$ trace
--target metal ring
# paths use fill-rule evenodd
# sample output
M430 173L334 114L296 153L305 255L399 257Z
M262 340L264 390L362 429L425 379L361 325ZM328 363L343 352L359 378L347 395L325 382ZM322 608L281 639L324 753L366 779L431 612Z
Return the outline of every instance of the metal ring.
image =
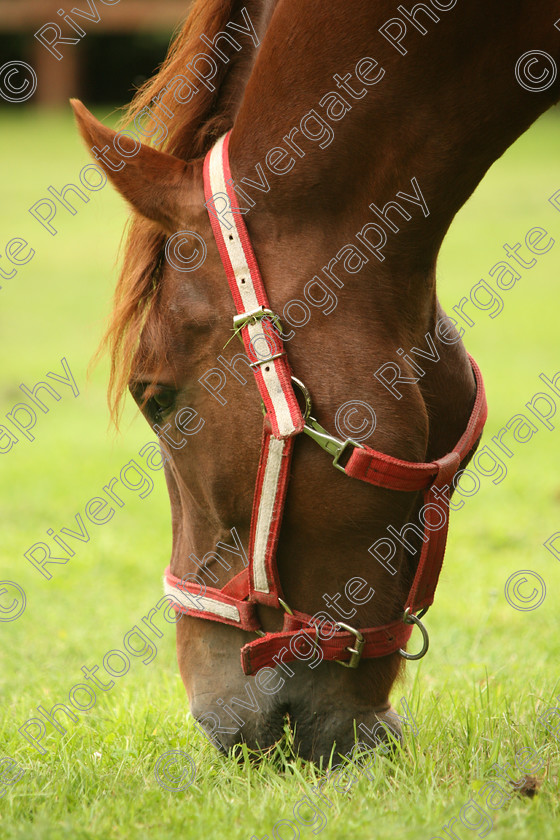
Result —
M305 401L305 410L303 416L304 421L306 421L310 415L312 406L311 396L306 386L300 380L293 376L291 378L292 382L298 386L302 393Z
M312 644L315 650L320 654L321 660L323 659L323 652L317 640L312 637L307 633L306 634L302 627L301 633L302 631ZM293 611L286 602L282 599L278 597L278 601L287 614L292 616L294 615Z
M404 614L403 619L404 623L411 624L415 624L421 631L423 639L423 646L419 653L414 654L410 654L402 648L398 650L402 657L408 660L419 660L425 655L429 647L429 637L426 628L416 615L409 613L408 607Z

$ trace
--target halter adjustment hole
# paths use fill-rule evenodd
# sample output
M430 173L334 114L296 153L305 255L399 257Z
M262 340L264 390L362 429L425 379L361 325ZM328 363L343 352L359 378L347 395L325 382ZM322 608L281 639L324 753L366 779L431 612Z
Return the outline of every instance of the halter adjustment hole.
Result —
M243 277L240 282L243 284L245 284L245 280Z
M266 366L265 369L266 372L269 372L270 369L269 366Z
M229 235L229 240L231 241L233 240L233 236L231 235Z

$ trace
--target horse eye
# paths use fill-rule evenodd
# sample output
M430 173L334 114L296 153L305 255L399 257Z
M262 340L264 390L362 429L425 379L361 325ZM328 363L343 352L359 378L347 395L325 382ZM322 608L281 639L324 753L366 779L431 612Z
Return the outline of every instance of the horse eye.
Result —
M175 392L169 389L165 389L153 395L152 399L157 405L159 409L164 410L171 408L174 402L175 398Z
M136 383L130 387L130 389L134 398L141 409L145 411L152 422L160 422L164 417L168 413L172 410L175 404L178 391L174 389L162 386L145 383Z
M146 407L149 415L154 422L159 422L163 419L165 415L171 411L175 403L177 392L172 389L166 388L160 388L147 400Z

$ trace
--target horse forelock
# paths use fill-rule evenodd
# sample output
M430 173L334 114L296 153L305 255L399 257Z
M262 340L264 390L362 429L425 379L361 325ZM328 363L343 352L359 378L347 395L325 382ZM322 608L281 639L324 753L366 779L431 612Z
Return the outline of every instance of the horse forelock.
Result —
M252 63L254 51L248 43L238 52L222 43L221 50L228 52L229 62L220 63L214 92L202 86L189 102L177 103L172 91L165 90L171 79L183 73L196 54L208 50L200 39L202 34L211 40L224 29L228 21L237 21L243 6L253 6L246 0L195 0L188 17L173 42L164 61L156 74L139 88L123 116L122 125L128 125L156 100L173 112L173 117L166 121L168 133L159 148L184 160L193 160L203 156L218 136L231 128L239 101L232 95L226 82ZM96 357L107 351L110 357L110 373L108 391L108 402L113 422L117 427L134 359L139 362L141 369L156 368L165 356L165 330L156 305L159 295L159 279L158 262L165 246L166 236L158 226L133 212L127 225L120 271L107 328ZM143 329L148 331L147 351L139 361L137 353ZM246 80L246 74L234 82Z

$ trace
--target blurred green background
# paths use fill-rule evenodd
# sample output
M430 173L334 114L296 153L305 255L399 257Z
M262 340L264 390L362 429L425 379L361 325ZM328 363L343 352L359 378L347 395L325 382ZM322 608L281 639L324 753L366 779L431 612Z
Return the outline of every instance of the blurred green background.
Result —
M50 566L54 578L47 582L22 556L49 528L76 527L74 517L151 437L147 426L129 404L120 438L109 435L105 394L107 366L101 363L87 383L86 369L102 332L116 278L115 261L126 213L123 201L107 185L73 216L59 208L53 237L30 216L27 209L54 187L76 180L87 159L68 108L46 112L16 107L0 110L0 247L16 235L29 240L37 255L0 289L0 421L22 397L18 384L31 386L49 371L61 373L60 359L66 356L81 393L77 399L62 385L63 399L38 418L33 444L24 439L0 459L0 580L15 580L27 591L27 610L17 621L0 623L0 756L12 755L28 772L0 802L1 838L169 837L184 829L187 836L244 838L269 833L279 816L286 816L314 771L276 758L258 768L219 757L188 722L186 699L175 660L173 627L167 626L155 661L146 666L134 659L129 673L63 736L55 732L43 741L49 753L39 757L16 732L38 705L65 701L84 664L92 668L159 599L171 535L168 499L162 474L152 473L157 486L146 500L131 492L108 524L90 527L91 538L65 566ZM410 664L405 684L395 688L394 703L406 696L422 729L399 763L386 766L374 785L365 779L349 796L338 796L324 836L342 838L384 838L427 836L456 814L492 761L504 762L524 745L541 747L548 763L541 794L495 813L494 838L558 837L558 744L537 726L536 718L559 691L559 564L542 543L560 527L559 432L541 429L528 444L515 444L506 480L497 486L484 479L479 493L452 516L449 544L436 602L428 618L432 647L425 661ZM500 159L452 225L439 262L439 296L449 309L504 255L502 244L522 241L528 229L540 225L556 239L556 246L504 296L504 311L494 320L478 311L464 341L484 372L490 410L485 436L486 441L541 388L538 374L560 371L559 326L560 213L546 201L560 186L559 117L548 113ZM196 784L184 794L159 789L152 774L156 757L170 747L188 749L199 767ZM545 602L533 612L515 612L503 597L506 577L520 569L534 569L547 583ZM111 108L99 108L95 115L111 124Z
M191 0L127 0L89 1L80 5L62 7L63 12L75 12L68 20L59 14L60 6L48 0L0 0L0 67L7 61L22 61L30 64L37 73L37 89L32 102L43 107L64 106L70 96L82 98L90 103L127 102L133 89L149 77L165 55L171 34L189 13ZM13 82L14 87L22 83L17 77ZM57 44L60 37L68 40Z

